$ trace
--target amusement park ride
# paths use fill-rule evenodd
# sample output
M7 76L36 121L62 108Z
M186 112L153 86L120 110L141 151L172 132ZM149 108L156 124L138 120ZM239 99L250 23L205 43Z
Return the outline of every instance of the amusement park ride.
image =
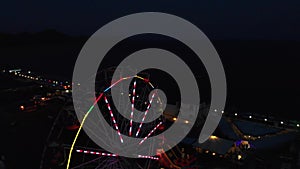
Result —
M47 140L44 150L40 168L66 168L68 167L73 169L78 168L156 168L160 167L173 168L180 168L184 166L188 166L195 158L191 156L184 156L183 150L178 151L180 147L176 147L177 151L173 150L167 153L162 149L157 149L157 156L149 156L141 154L136 158L127 158L106 151L94 143L84 132L80 132L83 122L80 124L75 113L72 102L67 102L62 110L58 114ZM141 73L130 77L120 77L118 81L111 82L112 74L115 69L111 68L97 74L102 80L96 81L96 86L100 86L96 91L96 103L99 107L105 120L114 128L119 137L119 141L123 142L122 134L134 137L142 138L140 145L150 137L158 134L167 129L173 122L177 120L175 115L179 112L168 113L165 118L163 114L163 108L158 106L162 105L162 101L158 92L153 92L150 96L150 92L157 88L150 80L149 74L145 73ZM123 80L131 80L131 84L129 90L129 98L131 101L130 119L127 119L118 113L112 102L110 91L111 88L117 85L121 85ZM159 118L151 122L144 122L149 115L149 111L153 105L161 111ZM136 115L134 111L136 109L143 111L142 117L142 121L139 123L133 121L133 116ZM160 144L164 144L165 138L161 138ZM120 95L124 95L125 91L120 91ZM186 119L183 123L189 123ZM147 147L150 149L153 147Z
M259 154L253 157L253 152L261 152L278 148L289 143L299 136L299 130L300 126L298 121L277 119L257 113L236 113L220 111L223 115L219 125L212 136L206 141L200 144L197 139L210 106L205 104L200 104L200 110L195 124L187 136L176 146L171 147L168 143L170 140L159 135L165 131L176 122L183 126L189 124L189 120L177 118L180 105L172 103L167 103L163 108L164 96L159 91L157 80L147 72L137 73L133 71L131 77L125 77L120 73L119 79L112 81L112 74L116 71L113 67L97 73L95 93L96 102L92 107L97 105L101 111L101 115L114 131L109 133L116 136L111 143L124 141L122 135L138 138L142 140L136 147L142 147L157 154L150 156L141 153L135 158L128 158L118 154L107 151L103 148L98 146L86 133L81 130L84 123L82 119L78 120L73 104L71 94L73 86L81 84L73 84L54 81L30 74L30 76L23 72L8 74L16 77L34 80L40 86L49 86L47 87L56 93L50 92L43 96L36 95L31 99L32 105L24 103L18 107L20 112L30 112L36 109L41 109L47 105L47 100L58 99L64 104L63 108L51 117L53 124L46 141L40 165L40 169L58 169L73 168L187 168L202 168L214 166L216 160L223 165L233 165L244 166L250 162L261 168L267 168L263 160L270 157ZM129 106L126 110L122 109L129 116L124 116L116 107L116 103L112 101L111 89L118 86L122 86L122 82L127 80L131 83L128 88L120 87L117 93L130 100ZM143 146L143 142L149 142L151 137L158 136L159 144L169 148L169 150L158 148L154 149L153 146ZM278 162L278 166L283 165L298 153L296 148L289 148L296 151L289 154L280 154ZM142 119L139 123L133 120L132 116ZM152 122L153 112L156 118ZM297 138L293 145L298 145ZM178 93L172 89L173 95ZM118 104L126 104L122 100ZM108 131L103 128L103 130L100 125L101 130ZM283 162L279 161L282 158Z
M264 138L268 138L292 132L295 130L288 129L272 130L273 134L263 134L260 136L251 136L243 130L249 121L245 121L242 117L238 118L236 113L234 116L223 115L221 123L227 122L229 126L224 128L230 128L237 138L230 138L225 135L225 139L218 136L213 135L204 143L199 145L197 141L197 134L188 135L183 141L184 142L190 139L190 143L181 143L167 151L162 148L155 150L157 152L155 156L151 156L139 154L137 158L129 158L121 156L115 153L108 152L93 142L85 132L80 132L84 123L83 119L80 124L75 112L72 101L68 100L65 104L63 109L58 113L48 137L42 156L40 167L42 169L54 169L99 168L122 168L126 169L145 168L203 168L202 164L199 164L199 157L209 156L224 159L229 159L232 163L240 165L247 156L250 149L257 148ZM115 72L115 68L110 68L97 74L95 94L96 100L93 106L97 105L101 111L102 115L108 124L114 129L114 134L118 135L117 139L112 141L124 142L122 135L126 135L131 137L142 138L140 145L149 138L153 136L158 135L166 130L176 121L184 125L189 123L188 119L177 119L177 115L179 110L177 105L173 105L167 104L167 108L161 107L163 100L159 92L150 92L158 88L157 84L153 83L149 74L145 72L136 74L133 71L133 76L127 77L122 77L122 72L118 72L120 75L118 80L112 82L112 76ZM126 89L130 91L128 97L131 102L131 106L129 110L125 110L128 114L129 119L121 115L112 101L111 90L114 87L121 84L126 80L130 80L130 84L129 88L120 87L119 95L124 95ZM201 125L201 121L205 121L205 113L199 116L195 125L190 133L197 133ZM150 122L146 122L151 114L151 108L158 108L159 112L158 118ZM143 113L139 115L143 121L138 123L133 121L133 116L137 116L135 109L139 110ZM160 137L159 144L166 145L166 138ZM150 151L153 147L145 147ZM244 123L242 127L239 123ZM204 106L205 109L210 106ZM254 141L258 142L257 146ZM122 100L119 104L123 104Z

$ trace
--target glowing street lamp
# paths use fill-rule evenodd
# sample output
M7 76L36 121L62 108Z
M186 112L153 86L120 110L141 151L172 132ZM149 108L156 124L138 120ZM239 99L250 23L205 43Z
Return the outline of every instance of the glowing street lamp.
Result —
M21 110L24 110L25 108L22 104L20 107Z
M210 137L211 140L215 140L219 138L218 137L213 135L211 136Z

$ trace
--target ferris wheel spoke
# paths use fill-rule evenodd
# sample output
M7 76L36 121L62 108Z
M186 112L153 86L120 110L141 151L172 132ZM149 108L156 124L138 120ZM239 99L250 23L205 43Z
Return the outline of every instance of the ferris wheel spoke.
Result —
M132 99L131 104L131 108L130 123L129 136L133 135L132 134L132 127L133 119L134 105L136 90L136 81L134 81Z
M146 137L144 137L144 139L138 144L140 145L146 140L150 137L149 136L153 134L162 123L161 121L160 123L155 126L153 130L150 131Z
M153 93L148 105L143 117L138 129L136 134L136 138L139 134L145 119L149 110L151 106L152 100L153 102L154 97L156 94L156 92Z
M114 124L115 129L116 129L120 139L121 143L123 143L123 139L121 134L117 123L115 119L109 103L106 97L107 96L104 96L105 102L109 111L111 118Z

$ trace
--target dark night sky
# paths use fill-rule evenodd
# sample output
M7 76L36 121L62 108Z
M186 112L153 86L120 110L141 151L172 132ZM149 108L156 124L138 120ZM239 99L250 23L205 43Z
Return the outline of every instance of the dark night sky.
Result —
M106 23L121 16L132 13L147 11L156 11L165 12L178 15L190 21L200 27L210 38L219 39L300 39L300 1L298 0L248 0L240 1L212 0L203 2L199 1L178 1L170 0L129 2L127 1L111 1L87 0L83 1L73 0L67 0L63 1L59 0L43 1L36 0L26 1L9 0L0 2L0 19L1 21L0 32L30 32L41 31L45 29L55 29L62 32L74 35L80 35L82 34L89 35Z
M108 0L104 1L96 0L0 0L0 71L5 68L18 68L27 69L50 78L59 76L71 80L74 66L78 55L86 40L96 31L108 22L128 14L140 12L163 12L173 14L183 18L198 26L208 37L216 48L224 67L227 81L227 99L225 111L232 113L251 112L274 116L277 120L299 120L300 90L300 0L195 0L191 1L185 0L133 0L129 1L121 0ZM10 129L6 131L6 127L1 127L5 137L1 136L0 145L4 146L5 152L14 153L11 157L7 154L7 161L15 165L26 165L37 159L32 165L37 165L40 158L38 151L43 145L41 136L46 135L44 128L53 120L46 118L50 113L38 113L38 122L30 117L36 114L30 113L17 118L13 121L5 120ZM124 56L122 47L125 51L151 41L147 39L142 41L134 41L131 45L125 44L114 53L113 57L107 57L109 66L116 61L116 55ZM199 67L197 63L180 48L171 43L163 43L166 41L152 41L156 45L165 44L172 49L176 50L191 62L189 66ZM20 114L8 112L0 114L10 118ZM169 82L165 88L176 94ZM0 87L5 85L5 79L0 78ZM203 90L208 93L207 87L202 85ZM32 134L26 134L28 126ZM45 124L43 119L48 120ZM27 138L22 138L25 134Z
M48 29L53 29L66 34L75 36L82 35L88 37L106 23L125 15L138 12L153 11L164 12L174 14L184 18L198 26L213 42L223 62L228 82L229 103L240 108L239 111L265 111L276 112L284 116L289 113L292 118L299 117L296 106L300 101L300 80L298 72L300 72L300 11L300 0L245 0L241 1L233 0L210 0L205 2L193 1L178 1L172 0L146 1L108 1L102 2L94 0L79 1L75 0L56 0L42 1L38 0L26 1L9 0L0 2L0 33L39 32ZM8 45L0 46L1 64L20 65L43 72L61 72L58 74L71 73L77 56L85 40L78 42L63 42L47 44L29 44L13 46Z

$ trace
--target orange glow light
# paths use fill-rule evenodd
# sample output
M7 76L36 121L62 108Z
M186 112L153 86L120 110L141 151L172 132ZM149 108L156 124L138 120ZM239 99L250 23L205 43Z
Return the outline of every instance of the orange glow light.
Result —
M215 140L219 138L216 136L212 136L214 135L210 136L210 139Z
M22 105L21 107L20 105L20 109L23 110L26 108Z

